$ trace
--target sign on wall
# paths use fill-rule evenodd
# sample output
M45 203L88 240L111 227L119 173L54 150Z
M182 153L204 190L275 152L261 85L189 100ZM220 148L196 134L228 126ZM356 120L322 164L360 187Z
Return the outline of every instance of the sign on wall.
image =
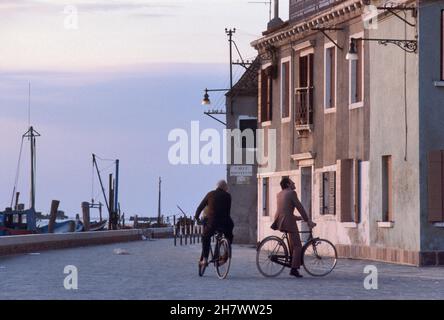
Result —
M230 176L233 177L251 177L253 174L253 167L250 165L232 165L230 168Z

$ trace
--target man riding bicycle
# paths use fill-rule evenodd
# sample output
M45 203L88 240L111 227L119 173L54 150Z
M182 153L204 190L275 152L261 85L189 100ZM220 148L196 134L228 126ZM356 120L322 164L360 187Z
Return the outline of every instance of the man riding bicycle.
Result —
M230 216L231 204L231 196L228 192L228 186L226 180L222 180L217 183L217 188L206 195L198 207L195 214L195 220L200 221L199 217L202 211L205 209L204 227L202 237L202 254L200 263L206 265L208 264L208 259L211 243L211 237L218 231L223 232L230 245L231 245L233 238L233 232L234 224Z
M298 210L303 220L307 222L309 227L312 228L316 226L314 222L310 220L304 208L298 198L295 189L295 184L290 178L284 177L280 183L282 190L277 195L277 209L275 217L275 220L271 226L272 230L277 230L288 233L289 238L290 250L292 257L290 275L300 278L301 276L298 271L301 265L302 245L297 225L297 221L302 219L293 215L295 207Z

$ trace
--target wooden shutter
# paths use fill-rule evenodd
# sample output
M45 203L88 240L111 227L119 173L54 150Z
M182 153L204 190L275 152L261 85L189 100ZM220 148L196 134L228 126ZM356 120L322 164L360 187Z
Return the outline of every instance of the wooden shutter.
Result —
M263 74L262 70L261 70L258 75L258 113L257 111L258 117L258 122L261 123L263 118L262 112L263 92L262 93L263 86L262 84Z
M329 171L328 184L329 199L328 204L328 213L331 214L335 214L336 212L336 173L335 171L331 171L330 173Z
M285 118L289 116L290 100L290 67L289 69L290 63L286 62L282 64L282 77L283 75L282 84L282 109L283 107L282 113L282 117Z
M319 202L320 214L323 215L325 214L324 201L324 181L325 177L324 173L320 173L319 176L320 185L319 190Z
M443 151L433 151L429 153L428 164L428 218L429 222L441 222L444 220L443 213L444 208L443 203Z
M338 175L338 185L339 187L337 191L338 199L338 210L339 218L341 222L352 222L353 215L352 214L353 210L352 205L352 197L353 193L352 184L353 160L351 159L338 160L338 166L339 170Z
M266 120L264 121L271 121L272 119L272 115L273 95L273 66L271 66L266 69L267 82L266 83L267 90L266 91Z
M441 80L444 81L444 10L442 10L441 13Z
M353 167L353 189L354 187L353 195L354 193L353 202L353 211L354 217L353 221L356 223L360 223L360 213L361 197L360 199L361 193L361 161L359 160L354 160Z
M268 121L267 117L267 113L268 93L268 77L265 71L263 70L261 71L260 84L260 91L259 89L260 95L260 121L263 122Z
M308 86L308 72L307 74L308 68L308 56L304 56L299 58L299 86L300 88L304 88Z

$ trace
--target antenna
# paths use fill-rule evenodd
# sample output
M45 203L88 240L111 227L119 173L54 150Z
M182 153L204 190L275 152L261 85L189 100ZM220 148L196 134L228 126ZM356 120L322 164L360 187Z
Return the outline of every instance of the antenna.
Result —
M272 18L272 0L267 0L269 1L249 1L249 3L262 4L269 5L269 19L271 22Z

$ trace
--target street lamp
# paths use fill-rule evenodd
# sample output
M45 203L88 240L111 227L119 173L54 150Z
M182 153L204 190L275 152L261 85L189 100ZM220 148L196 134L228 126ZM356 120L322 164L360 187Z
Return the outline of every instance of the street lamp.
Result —
M219 92L228 91L231 89L210 89L206 88L205 91L204 97L202 101L202 105L211 105L211 101L208 92Z
M349 51L346 56L346 59L350 61L354 61L358 60L358 57L356 43L356 39L352 38L350 42Z

